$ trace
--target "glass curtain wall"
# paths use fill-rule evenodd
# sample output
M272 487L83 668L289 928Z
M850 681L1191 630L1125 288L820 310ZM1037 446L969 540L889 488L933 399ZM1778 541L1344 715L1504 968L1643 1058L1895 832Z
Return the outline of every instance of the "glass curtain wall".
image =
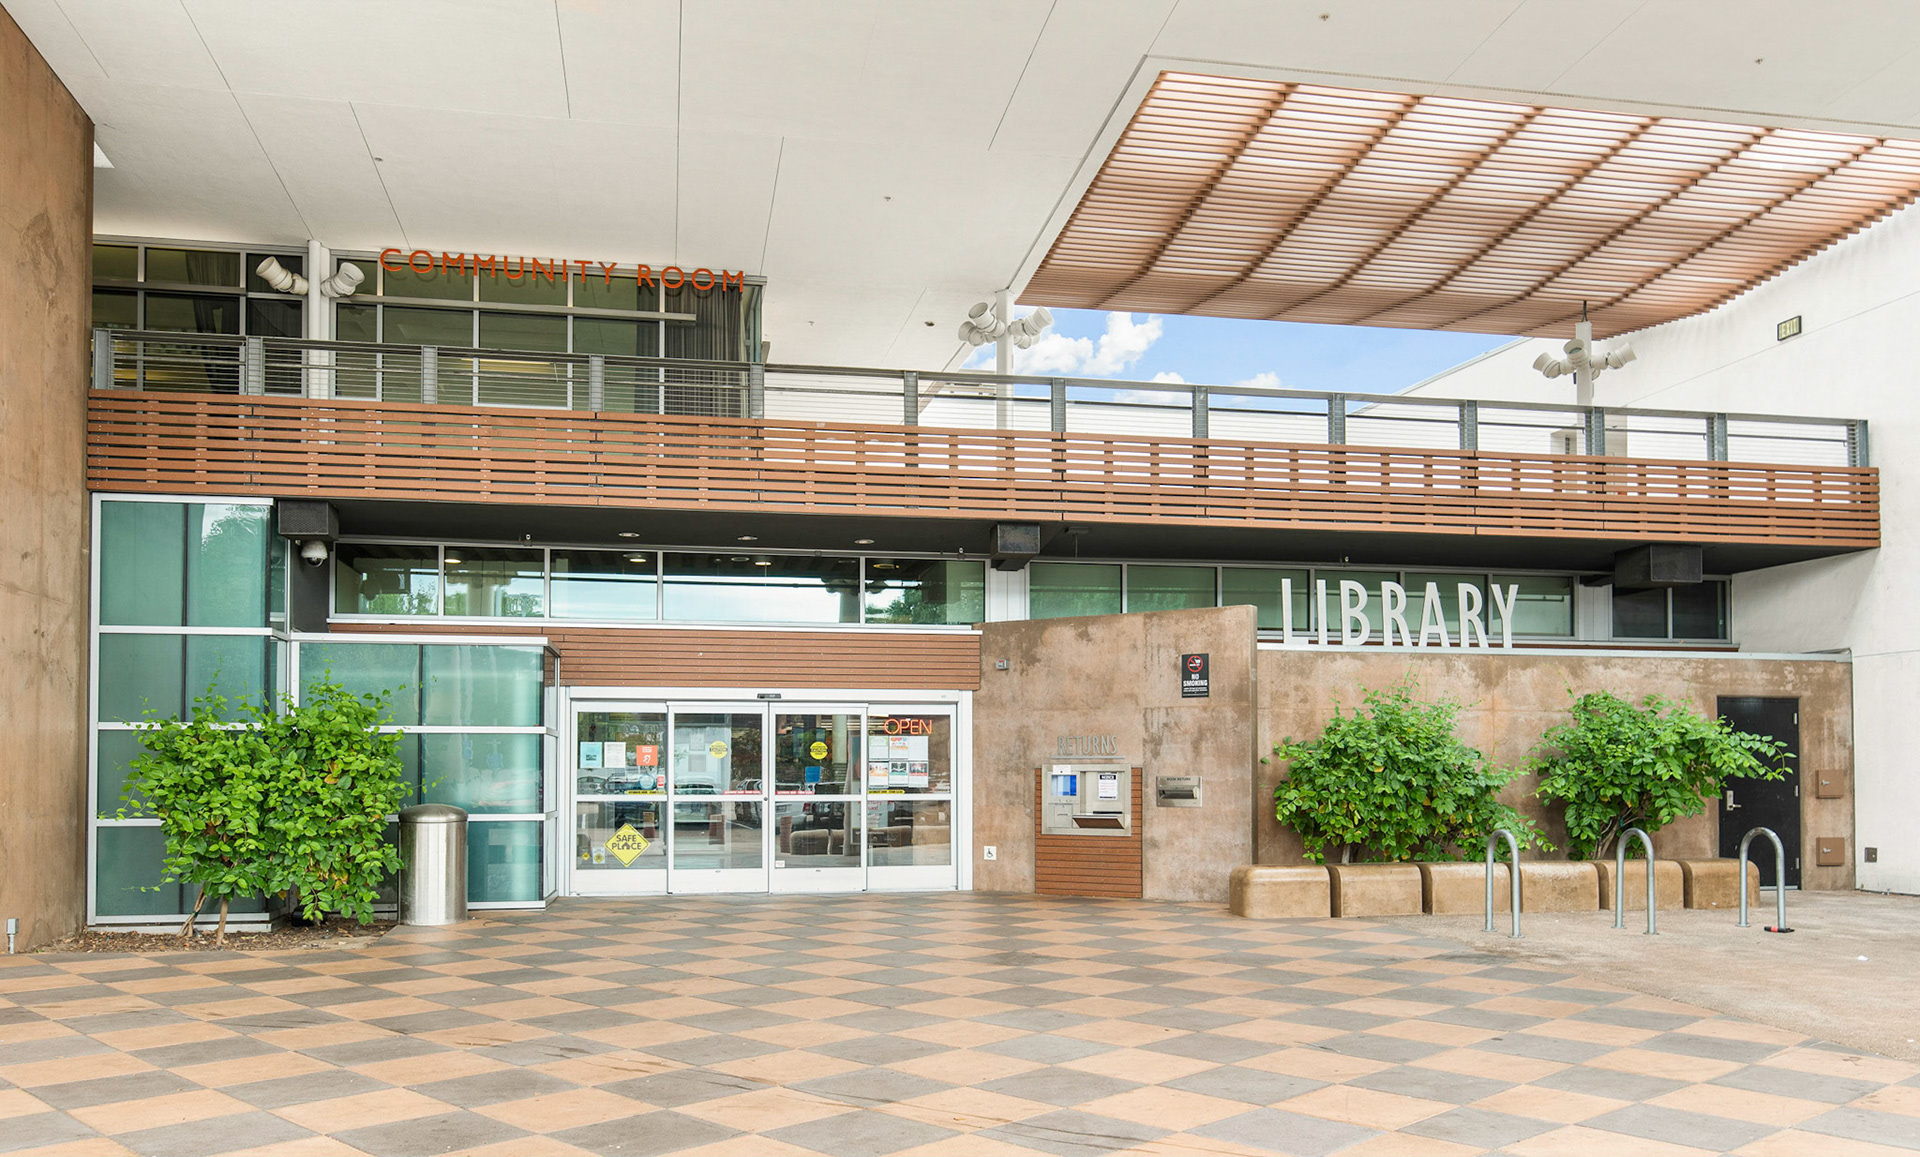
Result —
M255 270L262 258L271 256L291 273L304 274L305 254L291 250L188 247L102 240L93 245L92 326L105 329L162 331L181 335L179 340L146 344L136 359L127 345L116 362L116 385L149 389L237 393L240 387L237 345L193 340L193 335L304 337L304 299L274 291ZM269 357L266 392L300 394L299 353L292 351L274 351Z

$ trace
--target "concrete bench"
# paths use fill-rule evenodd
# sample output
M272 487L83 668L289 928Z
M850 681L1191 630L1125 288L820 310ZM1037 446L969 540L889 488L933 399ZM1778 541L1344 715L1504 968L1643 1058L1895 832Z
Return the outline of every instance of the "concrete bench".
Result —
M1303 917L1325 919L1331 914L1329 874L1324 867L1316 865L1284 866L1246 865L1233 870L1230 880L1230 910L1233 915L1257 919L1271 919Z
M1735 909L1738 905L1738 859L1675 860L1683 875L1684 904L1686 908ZM1758 864L1748 861L1748 906L1756 908L1760 905L1760 877Z
M1424 889L1421 868L1414 864L1369 863L1365 864L1331 864L1326 867L1330 877L1332 914L1336 917L1360 917L1422 914L1424 907Z
M1682 908L1685 894L1684 877L1680 862L1672 860L1657 860L1655 872L1655 898L1658 911ZM1624 909L1630 911L1644 911L1646 906L1646 860L1628 860L1625 872ZM1613 878L1616 864L1612 858L1593 861L1598 877L1599 887L1598 908L1609 911L1614 907Z
M1487 873L1484 861L1472 862L1434 862L1416 864L1422 876L1425 910L1428 914L1451 915L1483 913L1486 908L1485 886ZM1494 886L1494 910L1502 914L1510 910L1509 867L1503 863L1496 863L1493 868Z
M1600 908L1598 874L1591 861L1522 861L1520 872L1523 912L1592 912Z

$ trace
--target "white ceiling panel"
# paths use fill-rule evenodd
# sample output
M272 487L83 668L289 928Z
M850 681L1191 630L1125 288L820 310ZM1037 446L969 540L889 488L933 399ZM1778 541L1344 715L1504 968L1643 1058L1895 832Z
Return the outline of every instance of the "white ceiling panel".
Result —
M1137 3L1114 4L1107 0L1059 0L1053 9L992 138L991 147L996 150L1039 152L1079 158L1097 137L1167 17L1176 0L1143 0Z
M1458 84L1546 91L1592 47L1645 5L1646 0L1587 0L1574 12L1561 0L1528 0L1502 22L1462 63L1443 79Z
M690 268L700 266L760 273L782 151L780 138L716 132L695 134L681 140L678 197L678 236L670 258Z
M107 77L116 82L220 89L225 85L198 29L182 6L166 0L87 0L62 4L62 8Z
M1413 78L1443 78L1469 56L1519 5L1519 0L1237 0L1182 0L1152 49L1156 55L1185 58L1194 63L1211 61ZM1587 35L1579 4L1565 3L1573 41Z
M414 246L654 263L672 247L675 172L673 132L636 126L360 104L356 110L407 238Z
M763 312L763 336L772 343L770 360L788 363L878 365L905 323L919 292L897 286L859 285L831 278L797 278L783 281L780 293L769 293Z
M567 116L566 83L560 52L560 26L552 0L327 0L184 0L229 84L240 90L317 98L559 117Z
M104 77L103 70L56 0L5 0L3 7L57 74L63 78Z
M558 0L570 111L576 118L667 127L676 123L678 94L679 8L672 4L634 3L629 0Z
M860 101L855 117L840 123L854 128L856 139L941 142L958 149L986 149L1009 103L1047 15L1048 3L1032 0L973 0L965 4L890 5L876 21L860 65Z
M345 102L241 93L237 98L251 126L313 235L341 248L361 248L405 239L360 129L353 107Z
M794 135L845 136L855 131L849 119L860 116L860 66L884 0L710 0L684 10L681 93L683 131L698 132L720 130L779 136Z

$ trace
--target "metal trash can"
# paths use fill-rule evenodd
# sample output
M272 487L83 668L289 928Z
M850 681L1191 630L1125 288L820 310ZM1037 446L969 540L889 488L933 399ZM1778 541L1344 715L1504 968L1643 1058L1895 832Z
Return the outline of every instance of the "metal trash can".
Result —
M456 806L427 804L402 809L399 813L399 848L402 860L398 897L398 919L404 925L450 925L466 920L468 812Z

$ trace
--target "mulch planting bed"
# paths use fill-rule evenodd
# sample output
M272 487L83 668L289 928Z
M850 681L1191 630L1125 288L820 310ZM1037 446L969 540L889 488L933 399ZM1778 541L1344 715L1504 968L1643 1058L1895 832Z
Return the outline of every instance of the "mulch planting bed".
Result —
M87 930L44 947L36 951L66 953L147 953L177 951L285 951L354 948L370 945L395 925L390 922L363 923L331 918L318 924L287 923L266 932L235 932L230 925L224 947L217 947L214 931L203 927L185 942L177 932L162 934Z

